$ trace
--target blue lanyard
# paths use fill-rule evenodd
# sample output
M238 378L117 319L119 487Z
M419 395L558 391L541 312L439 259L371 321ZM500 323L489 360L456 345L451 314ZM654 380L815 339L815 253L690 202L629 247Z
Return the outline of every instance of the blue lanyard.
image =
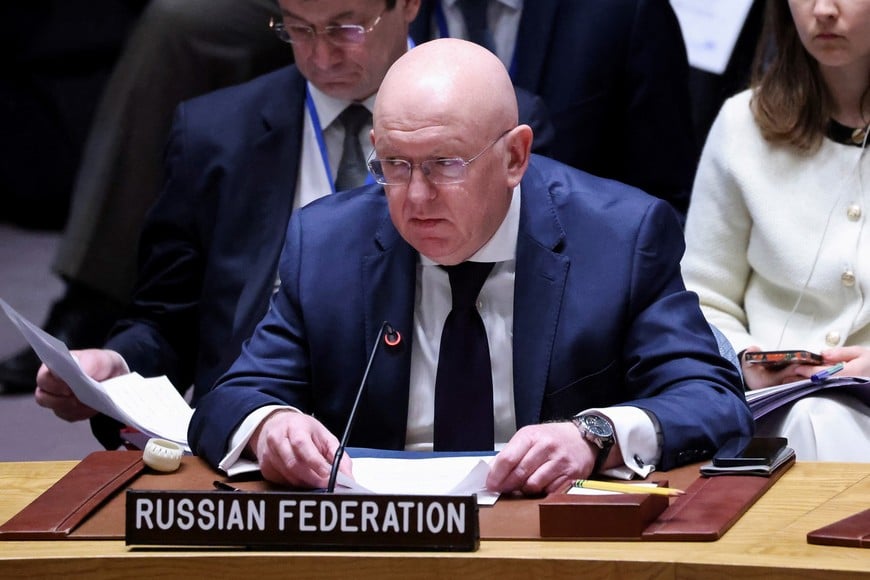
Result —
M445 16L443 10L442 3L439 1L435 3L435 13L436 25L438 29L439 38L445 38L450 37ZM512 79L514 78L516 69L516 48L512 56L509 70L509 74Z
M324 168L332 193L335 193L335 189L334 180L329 160L329 154L325 142L322 128L317 111L309 90L306 88L306 104L312 123L316 139ZM366 185L374 183L373 177L369 174L366 179L365 183Z

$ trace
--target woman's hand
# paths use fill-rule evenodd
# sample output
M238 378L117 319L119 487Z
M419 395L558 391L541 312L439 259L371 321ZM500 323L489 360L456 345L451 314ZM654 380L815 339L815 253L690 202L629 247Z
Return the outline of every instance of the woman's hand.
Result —
M798 364L789 364L781 366L768 366L760 364L752 364L745 361L745 357L741 356L741 367L746 387L751 390L802 380L812 375L819 367L814 365ZM747 348L745 352L758 352L762 350L759 346L754 345Z
M813 374L831 366L839 362L845 363L845 368L837 375L848 376L870 376L870 348L862 346L848 346L844 347L837 347L821 352L824 364L817 366L799 365L803 368L795 369L802 378L808 378Z

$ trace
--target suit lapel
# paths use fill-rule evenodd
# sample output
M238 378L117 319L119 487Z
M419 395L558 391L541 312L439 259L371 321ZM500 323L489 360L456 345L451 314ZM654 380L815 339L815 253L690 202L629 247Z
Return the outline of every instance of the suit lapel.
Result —
M388 448L404 449L407 421L411 358L411 343L413 332L413 314L416 286L416 270L418 258L416 251L399 236L386 211L375 238L380 251L363 257L363 293L366 312L365 323L365 335L370 345L376 336L382 323L387 320L402 335L402 341L397 349L383 349L377 354L370 373L363 404L373 411L360 416L380 417L381 424L368 426L376 432L384 433L385 440L380 443Z
M305 80L294 66L287 70L285 82L278 86L264 106L261 113L262 133L253 143L252 168L252 180L262 180L258 185L260 189L276 189L286 193L282 198L289 200L292 205L299 169L302 143L306 87ZM276 171L275 167L280 167L281 171Z
M531 165L522 182L522 201L517 250L515 284L513 340L514 393L517 428L540 422L545 387L547 382L558 320L570 264L568 257L556 251L557 246L563 241L564 233L558 220L546 184L539 173Z
M305 99L305 80L295 67L290 67L283 81L271 94L271 98L263 107L260 117L262 133L254 139L250 156L250 167L246 170L248 182L239 194L257 196L262 205L259 209L262 216L258 247L259 251L250 253L254 261L250 271L267 273L261 277L250 276L240 296L241 305L250 304L252 309L261 313L253 319L258 320L266 311L277 269L277 264L293 205L301 155Z

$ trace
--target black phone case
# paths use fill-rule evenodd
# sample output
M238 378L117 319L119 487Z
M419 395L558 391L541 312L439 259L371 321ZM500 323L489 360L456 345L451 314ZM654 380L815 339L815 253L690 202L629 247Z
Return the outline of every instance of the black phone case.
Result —
M731 440L723 445L713 458L713 465L717 467L731 467L753 465L771 465L788 440L784 437L754 437L750 439L742 438Z

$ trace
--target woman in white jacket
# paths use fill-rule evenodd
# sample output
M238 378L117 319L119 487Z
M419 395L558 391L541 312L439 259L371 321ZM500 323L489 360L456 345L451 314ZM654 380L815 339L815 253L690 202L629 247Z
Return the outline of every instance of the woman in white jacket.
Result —
M867 226L870 192L870 154L866 153L870 119L870 0L776 0L768 2L765 28L767 57L758 59L752 88L726 101L709 134L697 172L686 227L687 251L682 265L687 286L698 293L707 319L724 333L741 354L749 350L800 349L822 352L823 365L792 365L774 370L741 362L747 388L752 389L802 379L838 361L846 363L842 375L870 376L870 230ZM862 401L839 393L809 397L762 418L757 426L760 434L786 434L799 459L870 461L870 408Z

